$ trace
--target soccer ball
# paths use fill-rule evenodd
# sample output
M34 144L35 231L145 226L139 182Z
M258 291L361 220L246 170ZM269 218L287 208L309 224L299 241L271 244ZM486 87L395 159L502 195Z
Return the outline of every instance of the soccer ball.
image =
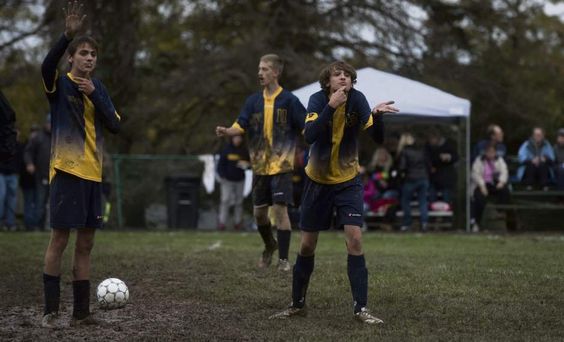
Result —
M127 302L129 298L129 292L128 288L124 282L119 279L115 278L109 278L101 282L98 286L96 294L99 306L103 309L112 309L124 307Z

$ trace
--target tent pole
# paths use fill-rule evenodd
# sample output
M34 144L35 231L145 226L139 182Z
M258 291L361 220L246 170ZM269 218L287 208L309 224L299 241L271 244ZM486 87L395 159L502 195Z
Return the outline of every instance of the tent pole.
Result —
M470 183L471 173L471 169L470 138L470 114L466 118L466 190L465 188L466 196L466 231L469 233L471 230L470 223L471 217L471 210L470 206L471 204Z

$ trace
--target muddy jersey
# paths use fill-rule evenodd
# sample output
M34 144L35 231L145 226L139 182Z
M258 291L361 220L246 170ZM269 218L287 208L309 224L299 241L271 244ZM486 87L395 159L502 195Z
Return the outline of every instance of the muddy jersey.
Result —
M368 102L362 93L352 88L347 95L347 101L336 109L329 106L329 97L323 90L312 95L309 100L305 128L305 137L310 146L308 163L305 170L308 177L317 183L328 184L335 184L347 182L357 176L359 172L358 149L358 138L360 130L367 129L373 125L373 118Z
M104 86L100 80L92 79L95 89L90 95L86 95L78 90L78 86L72 75L68 73L59 77L57 69L57 64L63 55L70 41L63 35L49 52L42 65L42 74L45 90L50 106L52 130L51 139L50 180L54 177L57 170L63 171L81 178L97 182L102 182L103 136L103 128L107 129L113 133L117 133L120 126L120 118Z
M280 87L269 97L266 92L256 93L248 97L233 127L238 129L246 134L248 138L249 153L253 170L256 175L273 175L293 171L297 135L303 132L306 110L295 95Z

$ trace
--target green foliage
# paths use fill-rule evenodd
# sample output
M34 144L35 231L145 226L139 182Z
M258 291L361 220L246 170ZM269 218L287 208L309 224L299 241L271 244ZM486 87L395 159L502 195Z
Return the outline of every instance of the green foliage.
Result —
M557 128L564 126L563 108L564 90L564 81L562 77L564 60L563 48L564 24L559 18L546 16L542 10L543 2L528 0L514 0L497 2L468 0L455 4L446 4L441 1L422 2L429 16L425 24L427 30L426 41L427 50L422 61L423 68L420 76L426 81L469 98L472 102L472 129L474 138L480 138L485 135L485 126L495 121L508 130L506 137L510 146L510 153L516 153L519 144L529 136L532 127L537 125L546 128L550 137L554 137Z
M471 100L473 138L480 137L488 123L496 122L512 130L506 135L512 150L528 136L531 125L541 125L548 129L549 137L554 128L564 125L563 106L564 24L559 18L546 16L542 10L543 2L534 0L462 0L454 3L440 0L382 1L378 0L306 1L165 0L123 1L103 0L85 3L89 32L102 42L97 74L106 84L123 119L123 133L111 139L112 151L126 153L193 153L212 152L221 145L212 132L217 124L228 125L235 119L246 96L258 89L255 75L259 57L266 53L279 53L287 62L281 82L284 87L293 89L316 80L320 67L334 59L343 57L358 67L371 66L426 82ZM2 32L10 33L0 38L0 84L10 96L21 122L26 129L47 106L38 84L39 64L49 45L60 35L64 25L61 8L66 4L64 0L52 0L45 3L9 1L0 12ZM25 37L33 37L35 45L22 44Z

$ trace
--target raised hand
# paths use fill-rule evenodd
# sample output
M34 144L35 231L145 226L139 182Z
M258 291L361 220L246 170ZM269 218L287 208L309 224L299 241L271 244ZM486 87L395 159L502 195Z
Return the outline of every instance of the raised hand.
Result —
M372 111L372 113L378 114L390 112L393 113L399 112L398 108L391 106L396 102L392 101L388 101L378 104Z
M83 26L84 19L86 18L86 15L83 15L83 4L76 0L74 1L69 1L66 9L62 8L65 16L65 31L64 33L67 38L72 39L76 34L82 30Z

